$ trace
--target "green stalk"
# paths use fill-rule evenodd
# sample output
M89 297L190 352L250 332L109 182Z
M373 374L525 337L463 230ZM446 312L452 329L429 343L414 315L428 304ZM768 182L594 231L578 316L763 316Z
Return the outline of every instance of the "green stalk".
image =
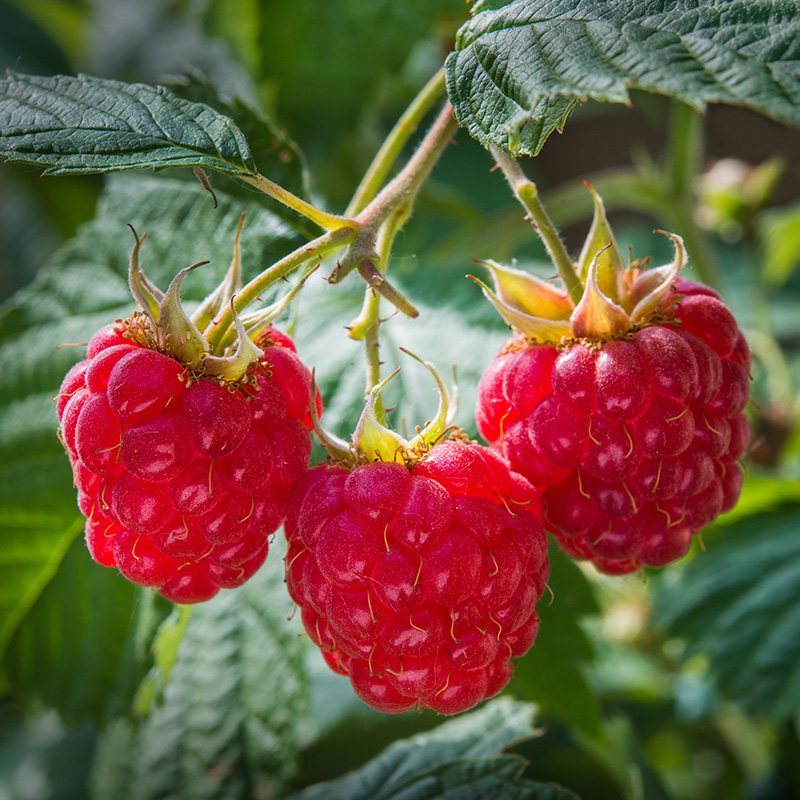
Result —
M439 96L443 93L445 84L443 67L431 79L416 97L397 122L382 145L360 183L346 211L346 216L354 216L362 211L374 197L386 179L389 171L410 137L417 129L421 120Z
M350 337L364 340L367 366L366 385L367 393L380 382L379 334L380 320L380 295L384 296L400 311L411 317L417 316L418 312L384 277L395 237L410 214L417 193L447 144L456 126L451 105L447 102L417 150L403 169L356 217L356 221L364 225L359 232L360 245L356 243L331 276L331 282L339 282L352 268L357 268L362 277L368 284L361 313L349 328ZM365 199L376 185L371 182L362 182L362 187L368 187L359 195ZM434 93L423 91L417 100ZM389 162L376 159L377 163L389 166ZM359 202L358 193L350 208ZM380 152L387 152L392 149L384 147Z
M258 298L259 294L276 281L283 278L308 261L314 259L320 259L348 245L355 239L356 231L355 227L340 227L326 233L297 249L254 278L237 293L234 303L237 313L241 313L248 305ZM235 338L232 309L228 306L221 310L215 319L204 332L208 342L214 352L221 352L221 348L230 340Z
M495 146L491 144L490 151L500 167L513 191L529 215L554 264L555 264L573 303L577 305L582 295L583 289L571 259L561 238L541 202L536 185L526 176L517 162Z
M350 225L352 222L349 218L324 212L260 174L239 176L241 180L253 186L274 199L304 216L325 230L333 230Z
M405 220L410 214L416 195L443 151L456 128L456 122L452 112L452 107L448 101L415 152L401 171L353 220L360 228L361 246L352 248L347 258L341 262L329 277L330 283L338 283L366 258L372 260L376 258L375 241L382 226L392 216L400 212Z

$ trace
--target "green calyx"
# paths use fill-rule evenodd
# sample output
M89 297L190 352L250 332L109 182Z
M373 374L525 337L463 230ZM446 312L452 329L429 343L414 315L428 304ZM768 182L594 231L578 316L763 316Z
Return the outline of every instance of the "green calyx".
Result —
M181 270L171 282L166 292L162 291L146 277L139 264L139 254L144 237L140 237L133 231L135 239L129 266L129 286L140 309L126 323L129 337L140 345L162 352L183 364L194 378L206 377L230 384L238 384L246 380L252 365L265 355L263 350L254 343L257 337L286 307L310 273L287 295L264 309L240 317L235 304L236 293L242 287L240 238L243 221L242 215L237 231L232 262L222 283L200 303L194 314L188 315L183 309L180 298L181 285L187 273L209 262L201 262ZM230 310L231 322L224 328L220 323L223 313Z
M436 414L423 428L417 427L415 436L408 440L389 428L382 398L382 393L388 383L400 372L399 368L373 388L369 393L363 411L349 445L318 429L315 430L321 441L333 458L348 468L361 464L378 461L404 463L409 469L424 457L431 448L449 436L465 438L464 432L451 424L451 418L455 410L455 403L451 407L449 394L442 378L434 365L401 348L404 352L424 365L432 375L436 384L439 401Z
M518 270L489 261L482 263L490 270L494 284L493 289L473 276L497 311L512 328L534 342L556 344L564 340L581 339L601 342L624 337L631 331L647 325L658 316L664 299L686 262L686 252L681 238L674 234L658 231L671 238L675 247L674 259L670 264L655 269L642 269L643 260L626 265L612 232L600 197L589 187L594 199L594 218L578 260L573 266L582 290L578 300L565 289Z

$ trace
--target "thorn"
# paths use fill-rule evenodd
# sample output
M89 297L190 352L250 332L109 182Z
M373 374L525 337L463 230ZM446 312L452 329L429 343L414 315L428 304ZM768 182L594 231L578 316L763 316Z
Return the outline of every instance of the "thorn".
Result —
M204 171L200 167L196 166L192 168L194 173L201 185L212 197L215 209L218 208L218 202L216 196Z

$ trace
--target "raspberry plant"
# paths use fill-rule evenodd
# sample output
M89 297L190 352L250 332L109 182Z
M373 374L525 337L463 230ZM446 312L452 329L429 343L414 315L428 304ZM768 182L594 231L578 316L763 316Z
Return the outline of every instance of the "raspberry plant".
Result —
M619 797L789 796L798 791L789 764L798 707L796 402L797 211L790 196L797 125L798 2L531 0L381 4L218 3L137 5L136 25L115 0L83 7L57 2L0 5L0 51L11 69L1 81L0 260L14 276L2 288L23 286L34 263L51 262L0 311L2 502L0 542L0 729L0 795L118 797ZM643 118L657 130L660 155L603 161L615 142L635 151ZM705 162L702 146L721 156L721 131L742 133L741 162ZM788 139L786 165L755 151L777 131ZM450 404L434 364L456 367L457 402ZM440 409L430 418L430 375L440 391ZM496 316L466 274L473 273L500 314ZM587 160L579 177L564 169L581 153Z

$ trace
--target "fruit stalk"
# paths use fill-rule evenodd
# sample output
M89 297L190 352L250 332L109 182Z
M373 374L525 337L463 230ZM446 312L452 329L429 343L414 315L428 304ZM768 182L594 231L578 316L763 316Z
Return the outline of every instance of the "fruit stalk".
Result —
M352 242L356 235L356 230L351 227L343 227L329 231L297 249L254 278L237 293L233 305L237 313L242 313L247 306L258 298L259 294L276 281L288 275L308 261L315 259L321 259ZM212 347L218 347L225 344L234 335L232 308L229 306L221 310L206 332L207 339Z
M540 200L537 187L524 173L517 162L492 144L490 151L518 199L528 212L537 232L542 240L567 289L569 295L575 305L579 302L583 291L582 286L566 248Z
M350 221L348 218L326 212L307 202L257 172L255 175L240 175L240 179L253 186L274 199L304 216L325 230L335 230L348 225Z

